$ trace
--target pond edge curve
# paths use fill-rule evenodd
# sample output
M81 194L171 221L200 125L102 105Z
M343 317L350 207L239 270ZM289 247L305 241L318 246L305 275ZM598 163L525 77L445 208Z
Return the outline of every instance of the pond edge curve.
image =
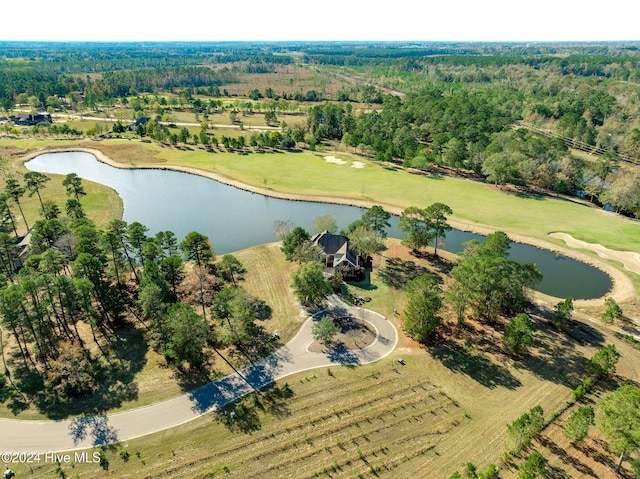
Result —
M356 200L332 196L305 195L281 192L266 188L246 184L218 173L177 165L130 165L117 162L98 149L76 146L72 147L48 147L27 153L18 161L23 164L39 156L52 153L81 152L91 154L99 162L118 169L142 169L165 171L175 171L207 178L241 190L283 200L302 201L367 208L378 205L394 215L399 215L404 209L391 204L369 200ZM580 307L599 305L605 297L611 297L620 302L636 297L635 287L627 274L606 262L585 252L562 245L560 240L555 243L527 236L511 231L504 231L512 241L564 255L598 269L609 277L613 286L606 294L599 298L574 300L575 306ZM454 228L464 232L487 235L501 230L486 226L467 223L449 219L449 224ZM533 290L534 302L553 308L557 302L564 299Z

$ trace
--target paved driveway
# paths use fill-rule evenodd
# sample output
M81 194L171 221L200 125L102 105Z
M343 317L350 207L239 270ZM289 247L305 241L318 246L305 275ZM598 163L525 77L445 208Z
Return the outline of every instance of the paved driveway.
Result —
M294 338L273 354L233 374L175 398L148 406L112 414L57 421L47 420L35 421L0 419L0 452L43 452L85 449L100 445L123 441L167 429L187 422L243 396L276 380L295 373L316 368L344 364L364 364L380 360L394 350L398 340L398 333L393 324L380 314L358 307L349 307L335 297L330 297L329 307L346 309L350 315L363 319L372 325L377 334L376 340L369 346L360 350L337 351L330 353L316 353L308 351L308 347L313 341L311 330L314 318L308 319Z

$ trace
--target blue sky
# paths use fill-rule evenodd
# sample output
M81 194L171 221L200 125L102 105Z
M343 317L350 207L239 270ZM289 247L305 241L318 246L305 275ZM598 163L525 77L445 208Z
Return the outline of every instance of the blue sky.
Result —
M97 41L163 41L342 40L501 41L599 41L640 40L640 29L637 22L640 6L634 0L609 0L605 2L564 0L541 0L534 2L519 2L512 0L460 0L456 1L404 0L381 2L354 0L322 0L313 2L301 0L182 0L173 2L129 0L114 0L99 2L72 0L33 0L25 2L10 0L3 2L0 40Z

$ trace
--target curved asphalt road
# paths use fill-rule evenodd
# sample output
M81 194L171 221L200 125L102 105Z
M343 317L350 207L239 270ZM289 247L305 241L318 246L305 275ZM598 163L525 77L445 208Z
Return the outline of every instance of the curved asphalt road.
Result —
M56 421L49 420L35 421L8 419L0 419L0 452L54 452L84 449L106 444L118 442L164 430L185 423L241 397L278 379L305 370L333 365L362 364L378 361L392 352L398 342L398 333L393 324L380 314L361 308L348 306L332 296L329 307L345 309L351 316L366 320L377 331L377 337L373 344L360 350L335 351L331 353L310 353L307 348L313 341L311 330L314 318L308 319L294 338L275 353L234 374L208 384L181 396L149 406L107 415Z

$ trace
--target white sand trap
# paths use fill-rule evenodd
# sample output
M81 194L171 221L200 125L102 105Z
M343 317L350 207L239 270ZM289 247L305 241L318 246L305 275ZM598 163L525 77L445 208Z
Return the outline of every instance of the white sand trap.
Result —
M569 234L557 232L558 233L549 233L551 237L562 239L569 247L587 249L595 252L602 258L615 260L620 262L630 271L640 274L640 254L629 251L618 251L609 249L601 245L590 243L575 239Z
M364 168L365 164L359 161L353 161L351 165L352 168Z
M326 162L342 165L346 164L347 162L334 156L326 156L324 157Z

